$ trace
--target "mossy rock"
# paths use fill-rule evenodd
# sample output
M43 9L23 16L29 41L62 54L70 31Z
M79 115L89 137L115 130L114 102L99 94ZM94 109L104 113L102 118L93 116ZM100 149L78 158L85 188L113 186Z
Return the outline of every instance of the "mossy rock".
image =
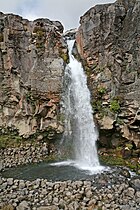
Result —
M9 204L10 205L6 205L2 207L2 210L14 210L14 207L13 206Z
M140 169L140 166L136 158L133 158L123 159L121 155L114 155L115 153L115 152L112 154L105 155L101 155L100 154L99 159L102 165L103 164L110 166L123 166L127 167L131 170L137 173Z
M8 147L12 147L20 144L23 140L23 138L17 135L17 136L5 134L6 135L0 135L0 149L3 149Z
M115 166L121 166L125 165L125 159L124 161L122 157L118 157L111 155L113 156L109 155L106 155L108 156L101 155L103 156L99 156L99 161L100 159L101 163L111 166L117 165Z
M106 93L106 88L104 87L99 87L98 89L98 93L101 97L102 96Z
M40 32L45 33L46 32L45 28L41 27L34 27L33 33L37 33Z
M120 105L118 100L114 99L110 102L110 110L115 113L118 113L120 110Z
M61 52L60 51L60 56L63 60L64 62L68 64L69 62L69 57L67 53Z
M37 38L41 40L43 39L46 33L44 31L38 30L36 34Z
M92 105L93 109L95 112L98 111L102 111L102 104L101 100L97 100L95 101L94 101Z

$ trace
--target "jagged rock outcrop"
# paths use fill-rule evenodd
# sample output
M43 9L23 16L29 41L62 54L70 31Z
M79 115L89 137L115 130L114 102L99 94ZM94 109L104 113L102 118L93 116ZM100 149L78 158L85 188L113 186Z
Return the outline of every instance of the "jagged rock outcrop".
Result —
M63 129L59 114L60 108L60 100L63 82L62 83L64 69L67 58L67 47L62 37L63 27L59 21L51 21L47 19L38 19L32 22L29 21L17 15L0 13L0 128L2 132L6 132L6 130L16 130L22 136L27 138L33 134L42 132L44 137L52 138L54 134L61 133Z
M103 145L108 145L115 146L121 144L125 141L131 141L134 143L134 147L140 148L140 0L117 0L114 4L98 5L92 8L83 15L80 20L80 24L76 37L77 49L82 61L88 76L88 81L92 96L92 101L95 112L95 118L96 118L100 128L100 140Z

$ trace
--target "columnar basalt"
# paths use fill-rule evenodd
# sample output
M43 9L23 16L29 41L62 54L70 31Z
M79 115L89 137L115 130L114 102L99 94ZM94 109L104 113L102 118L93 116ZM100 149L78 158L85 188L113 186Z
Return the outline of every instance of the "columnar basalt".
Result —
M123 140L132 142L131 146L136 149L140 148L140 58L140 1L136 0L131 1L129 0L118 0L112 4L98 5L92 8L83 15L80 20L80 25L76 37L77 49L87 73L89 86L92 94L92 101L95 114L95 118L96 118L100 128L100 141L102 145L113 146L123 145Z
M62 89L63 72L65 65L65 61L64 56L67 57L67 50L66 45L62 37L63 27L59 21L51 21L48 19L38 19L32 22L29 21L17 15L0 13L0 127L2 132L6 132L6 128L10 131L17 130L20 135L26 138L33 134L42 132L45 137L53 138L54 134L62 133L63 129L60 119L60 103L59 105Z

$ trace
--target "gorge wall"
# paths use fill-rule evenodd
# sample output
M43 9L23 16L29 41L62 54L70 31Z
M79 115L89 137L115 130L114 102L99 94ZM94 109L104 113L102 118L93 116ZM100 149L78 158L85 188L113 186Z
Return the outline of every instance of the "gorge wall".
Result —
M53 138L54 135L62 133L63 129L60 117L60 100L63 84L63 74L67 56L67 47L62 37L63 27L59 21L51 21L47 19L39 19L31 22L17 15L0 13L0 132L5 133L15 131L25 138L27 138L33 135L40 139L44 138Z
M118 146L126 142L128 147L140 148L140 1L136 0L117 0L114 4L98 5L92 8L83 15L80 20L80 26L76 35L76 43L77 49L88 76L88 81L92 97L92 103L95 113L95 117L100 129L100 142L102 146Z
M88 77L88 83L91 93L91 99L94 111L94 115L100 131L100 142L101 146L114 147L125 144L129 147L134 147L140 150L140 51L140 0L118 0L112 4L98 5L92 8L83 15L80 20L80 26L76 33L76 47L78 55L82 62ZM39 19L31 22L16 15L0 13L0 133L3 133L15 131L25 138L31 137L32 135L39 139L47 138L52 139L63 132L63 120L60 111L60 103L63 86L63 74L65 66L68 60L67 47L63 37L63 27L60 22L46 19Z

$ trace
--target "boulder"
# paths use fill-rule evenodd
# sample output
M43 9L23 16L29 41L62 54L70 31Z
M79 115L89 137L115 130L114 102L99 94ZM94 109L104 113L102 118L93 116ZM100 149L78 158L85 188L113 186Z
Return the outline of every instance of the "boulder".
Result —
M31 208L29 206L27 201L22 201L16 208L16 210L31 210Z

